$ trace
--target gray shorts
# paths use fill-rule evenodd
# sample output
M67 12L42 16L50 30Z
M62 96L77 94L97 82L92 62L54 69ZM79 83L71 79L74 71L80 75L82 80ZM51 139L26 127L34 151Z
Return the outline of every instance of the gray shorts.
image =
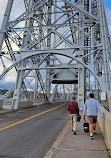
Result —
M97 116L87 116L90 124L97 123Z

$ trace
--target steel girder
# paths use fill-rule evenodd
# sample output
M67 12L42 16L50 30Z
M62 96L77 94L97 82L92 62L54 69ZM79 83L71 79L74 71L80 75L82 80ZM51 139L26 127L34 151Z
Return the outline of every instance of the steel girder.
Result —
M106 92L110 90L110 54L110 40L108 28L103 1L101 0L83 0L77 0L73 2L69 0L64 0L60 1L54 0L45 0L41 1L29 0L31 1L24 0L25 8L24 13L16 18L14 21L9 21L10 13L12 8L13 0L9 0L7 5L6 12L2 26L0 34L0 44L1 52L0 50L1 64L3 67L3 71L0 75L0 80L9 72L14 68L17 69L18 76L15 85L13 85L1 99L6 99L15 88L14 95L13 107L17 110L22 93L20 89L18 92L21 86L25 87L25 81L26 79L29 83L35 80L37 93L35 91L37 98L40 92L44 92L48 100L53 100L50 95L51 93L51 84L50 79L56 74L55 70L60 71L59 69L67 69L72 70L77 69L77 75L79 75L79 84L81 89L80 70L84 75L84 87L82 87L83 91L92 91L91 86L95 85L100 91ZM6 67L5 58L11 62L11 66ZM90 82L92 77L95 77L96 84ZM19 26L17 25L22 22L26 22L24 26ZM13 51L13 45L16 45L17 50ZM28 81L29 76L33 78L32 80ZM61 55L68 58L61 59ZM83 105L84 95L82 95L82 103ZM55 89L53 97L57 89L57 84ZM42 70L45 70L45 77ZM16 57L20 55L20 58ZM28 89L27 85L25 89ZM85 87L88 86L88 89ZM39 88L37 91L38 86ZM69 78L70 81L70 75Z

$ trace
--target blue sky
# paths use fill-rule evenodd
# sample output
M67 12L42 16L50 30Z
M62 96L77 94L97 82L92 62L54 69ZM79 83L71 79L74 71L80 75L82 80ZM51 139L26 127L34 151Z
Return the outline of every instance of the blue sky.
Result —
M111 37L111 0L104 0L104 4L106 12L108 25L110 34Z
M111 1L109 0L104 0L104 5L107 7L111 7Z

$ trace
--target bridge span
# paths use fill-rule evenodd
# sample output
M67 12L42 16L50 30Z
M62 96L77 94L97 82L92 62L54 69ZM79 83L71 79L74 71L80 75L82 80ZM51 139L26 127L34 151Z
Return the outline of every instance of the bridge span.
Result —
M100 102L103 107L104 115L103 119L98 119L98 123L108 150L111 149L111 101L111 42L103 0L19 0L19 5L17 0L7 0L7 4L3 20L0 31L0 107L2 114L4 109L10 109L12 113L0 115L0 157L22 158L26 157L33 158L42 158L50 147L61 130L65 125L68 119L67 104L61 105L62 103L71 100L72 96L76 96L78 101L80 110L83 110L84 104L89 93L92 92L95 94L95 98ZM81 124L79 124L79 130L80 134L76 137L86 136L83 133ZM105 149L101 148L100 151L98 147L98 152L102 158ZM45 105L38 108L38 103L42 103ZM86 150L85 148L79 148L76 150L84 150L84 155ZM26 108L26 110L20 111L21 107ZM18 14L17 10L19 7L21 11ZM81 143L85 144L85 138ZM27 107L32 108L27 111ZM102 138L97 140L102 142ZM69 135L72 133L69 130ZM99 148L99 143L95 141L98 145ZM77 144L78 142L74 139ZM72 150L72 148L67 150Z

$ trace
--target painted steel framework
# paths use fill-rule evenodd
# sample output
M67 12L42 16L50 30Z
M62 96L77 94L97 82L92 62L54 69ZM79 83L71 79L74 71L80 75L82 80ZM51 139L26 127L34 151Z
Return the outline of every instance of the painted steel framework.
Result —
M34 0L23 0L24 2L25 11L14 20L10 22L10 15L13 5L14 0L8 0L7 7L5 12L3 21L0 33L0 55L1 63L3 71L0 75L0 80L4 79L11 70L14 70L17 75L16 82L1 98L3 101L7 98L13 93L12 109L17 109L20 101L24 94L27 98L27 93L29 86L33 81L34 97L34 102L36 103L41 92L44 93L44 96L47 101L51 102L56 99L69 99L70 94L74 93L74 89L78 90L78 99L81 110L88 92L96 90L96 97L98 98L101 91L104 92L110 91L110 66L111 52L110 39L107 22L104 6L103 0ZM6 61L11 63L7 65ZM53 94L52 91L52 86L53 87Z

